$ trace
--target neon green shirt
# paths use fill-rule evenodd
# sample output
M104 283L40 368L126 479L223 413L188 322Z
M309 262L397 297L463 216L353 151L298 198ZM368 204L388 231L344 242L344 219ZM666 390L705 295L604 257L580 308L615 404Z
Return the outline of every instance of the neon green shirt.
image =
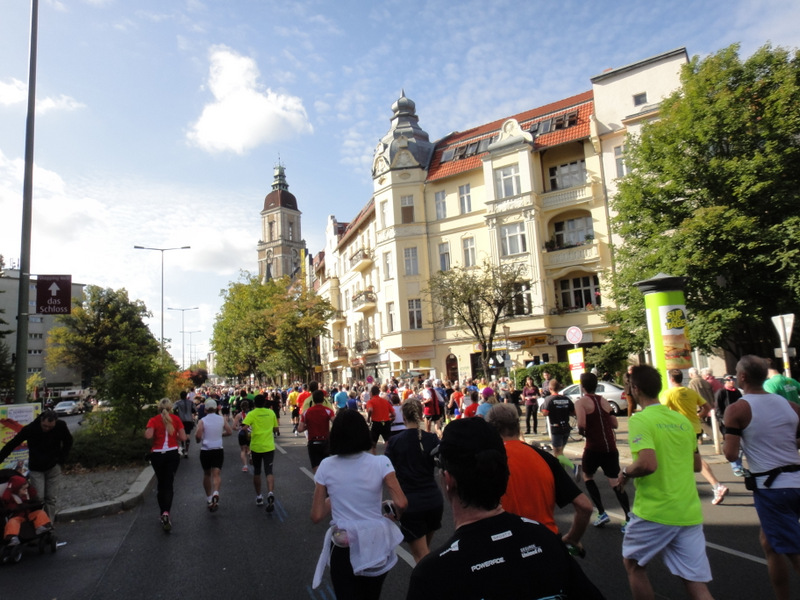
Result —
M643 519L667 525L685 526L700 524L703 520L702 509L694 473L694 453L697 449L696 437L692 425L685 416L660 404L653 404L631 416L629 420L629 443L634 461L641 450L650 449L655 451L658 466L654 473L634 480L636 491L632 512Z
M773 376L766 380L763 386L764 390L771 393L777 394L796 404L800 404L800 383L792 378L779 374Z
M695 391L685 387L671 387L663 394L662 403L672 410L678 412L687 418L691 423L696 434L702 433L702 426L696 410L707 402Z
M274 428L278 428L278 420L273 410L261 407L251 410L242 421L243 425L251 426L251 433L250 448L252 452L263 453L275 450L274 433Z

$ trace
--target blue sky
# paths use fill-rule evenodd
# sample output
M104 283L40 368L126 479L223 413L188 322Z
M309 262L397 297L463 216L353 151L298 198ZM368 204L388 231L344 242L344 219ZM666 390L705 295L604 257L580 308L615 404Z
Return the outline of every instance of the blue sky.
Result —
M192 250L165 253L165 306L200 309L184 313L196 354L204 355L221 301L219 293L244 270L255 271L263 198L270 190L273 166L280 156L303 215L303 235L313 253L322 249L327 214L349 221L370 198L372 149L389 127L390 107L403 89L416 103L421 125L434 139L590 89L590 76L681 46L700 57L738 41L745 56L764 44L800 47L800 3L781 0L567 1L339 0L278 1L259 0L40 0L32 258L32 273L73 275L73 280L126 290L153 310L152 329L160 331L160 253L133 250L134 245L165 247L192 245ZM19 256L30 15L30 1L0 0L0 253L9 261ZM181 312L166 311L164 332L181 362Z

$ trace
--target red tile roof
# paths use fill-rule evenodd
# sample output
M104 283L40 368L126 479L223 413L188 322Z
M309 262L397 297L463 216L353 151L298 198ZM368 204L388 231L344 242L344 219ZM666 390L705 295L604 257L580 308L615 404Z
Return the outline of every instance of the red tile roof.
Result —
M503 123L510 118L516 119L523 130L527 130L533 122L578 110L577 125L539 135L534 139L534 149L539 150L588 137L590 118L593 111L593 91L588 91L577 95L509 117L504 118L466 131L453 133L438 141L428 172L427 181L435 181L478 168L481 163L481 158L486 152L468 157L442 163L441 158L444 150L490 137L498 133Z
M374 213L374 196L352 221L348 224L346 229L341 236L337 244L337 248L342 248L349 239L353 233L357 232L360 225L370 216Z

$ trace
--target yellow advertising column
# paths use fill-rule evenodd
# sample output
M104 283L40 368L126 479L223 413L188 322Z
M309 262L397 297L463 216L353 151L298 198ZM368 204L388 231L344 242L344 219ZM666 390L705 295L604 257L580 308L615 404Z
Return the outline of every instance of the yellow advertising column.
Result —
M653 365L661 373L664 392L668 387L668 370L677 369L684 371L684 379L688 380L687 370L692 366L691 357L691 349L688 339L687 317L684 292L686 278L671 276L662 272L650 279L634 283L644 295L646 317L649 334Z

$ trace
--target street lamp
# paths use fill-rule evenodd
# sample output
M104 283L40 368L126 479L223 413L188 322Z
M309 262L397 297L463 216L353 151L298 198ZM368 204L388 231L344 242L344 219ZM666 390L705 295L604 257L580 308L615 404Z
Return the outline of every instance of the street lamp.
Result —
M167 310L181 311L182 317L181 315L182 322L181 326L182 340L182 354L181 369L185 369L185 337L183 329L184 329L184 321L185 311L192 310L198 310L200 307L182 308L172 308L168 307Z
M505 339L506 355L510 363L511 361L510 351L509 344L509 340L510 328L507 324L503 326L503 331ZM516 385L516 381L514 381L514 373L506 373L511 375L515 385Z
M181 250L190 249L190 246L176 247L165 248L147 247L135 245L133 249L150 250L161 252L161 336L160 341L162 362L164 357L164 252L172 250Z
M192 330L190 331L182 331L181 333L183 334L188 333L190 336L190 365L193 361L192 360L192 334L195 333L201 332L203 330Z

